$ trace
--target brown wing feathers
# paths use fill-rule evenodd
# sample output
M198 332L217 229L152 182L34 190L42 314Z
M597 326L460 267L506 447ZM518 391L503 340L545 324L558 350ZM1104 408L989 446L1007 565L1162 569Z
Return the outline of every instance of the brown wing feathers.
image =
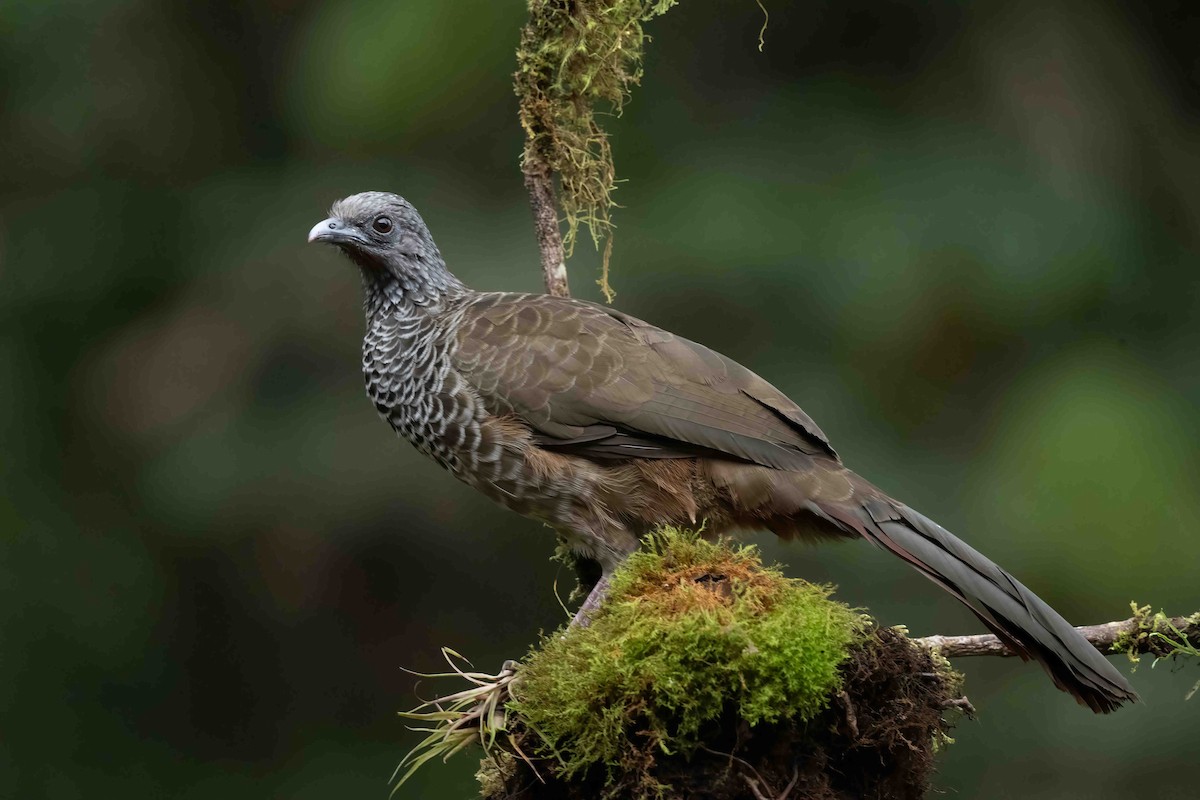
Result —
M781 393L741 366L700 345L588 303L538 295L510 295L507 303L485 294L487 301L466 308L460 340L460 367L471 376L472 382L521 415L543 436L570 441L579 439L587 428L601 423L628 437L643 434L709 449L779 469L803 468L806 454L833 453L820 429Z

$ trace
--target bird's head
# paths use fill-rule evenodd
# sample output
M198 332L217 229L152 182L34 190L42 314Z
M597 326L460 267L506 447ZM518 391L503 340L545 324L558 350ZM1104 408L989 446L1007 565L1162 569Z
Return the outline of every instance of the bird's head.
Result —
M365 192L347 197L334 203L327 219L316 224L309 232L308 241L334 244L360 267L368 284L381 287L389 295L399 294L420 304L430 300L462 285L449 271L424 222L414 207L401 196L385 192Z

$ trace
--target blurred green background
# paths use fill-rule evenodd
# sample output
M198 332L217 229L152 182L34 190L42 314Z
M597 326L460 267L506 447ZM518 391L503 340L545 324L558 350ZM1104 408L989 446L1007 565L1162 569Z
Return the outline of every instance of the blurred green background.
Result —
M458 484L389 433L361 392L359 278L344 261L303 241L333 199L364 189L396 189L421 209L453 270L476 288L537 290L541 277L517 159L521 144L509 78L524 6L516 0L136 0L15 2L0 3L0 454L0 709L0 797L385 798L390 770L414 740L393 713L415 703L409 668L436 669L443 644L490 670L564 619L553 593L571 578L548 560L553 536ZM756 51L762 15L753 0L688 1L652 25L645 84L612 129L621 184L613 267L618 307L719 349L768 377L816 417L850 465L978 546L1079 624L1124 618L1131 598L1181 613L1198 607L1196 533L1200 528L1200 271L1200 22L1188 3L770 1L765 53ZM1200 701L1182 702L1200 670L1140 667L1133 679L1146 702L1101 719L1078 707L1032 666L997 659L960 662L981 719L961 724L938 779L947 796L981 798L1195 797ZM753 537L795 574L840 584L840 597L921 634L980 632L976 620L897 560L859 543L813 549ZM472 796L472 757L426 768L400 796L441 799ZM596 256L583 244L571 266L575 294L595 299Z

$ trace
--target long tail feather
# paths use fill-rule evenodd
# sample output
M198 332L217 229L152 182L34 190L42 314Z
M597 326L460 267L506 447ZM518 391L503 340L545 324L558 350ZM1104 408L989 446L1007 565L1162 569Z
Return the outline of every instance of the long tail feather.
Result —
M1125 703L1139 698L1129 683L1095 648L1058 613L999 566L931 520L898 502L864 492L869 497L860 504L814 504L812 510L841 529L847 528L900 557L965 604L992 631L1024 659L1035 659L1045 668L1057 686L1097 713L1109 713Z

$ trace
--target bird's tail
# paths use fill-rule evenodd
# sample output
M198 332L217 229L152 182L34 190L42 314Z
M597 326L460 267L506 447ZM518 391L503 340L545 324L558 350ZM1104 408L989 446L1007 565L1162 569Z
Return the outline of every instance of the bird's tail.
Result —
M1058 686L1097 713L1107 713L1139 697L1128 682L1080 633L1039 597L986 557L926 517L876 491L855 491L861 503L811 503L810 509L845 532L848 528L906 561L969 607L991 631L1023 659L1037 659Z

